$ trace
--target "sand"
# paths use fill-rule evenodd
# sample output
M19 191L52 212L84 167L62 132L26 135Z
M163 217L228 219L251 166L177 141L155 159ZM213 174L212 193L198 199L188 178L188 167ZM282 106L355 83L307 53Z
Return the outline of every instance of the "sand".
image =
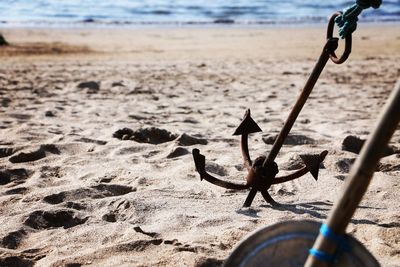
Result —
M324 45L325 30L323 26L280 28L231 28L53 29L37 28L0 30L13 46L0 49L0 241L0 266L194 266L219 266L241 239L256 229L282 221L307 219L323 222L336 200L357 152L341 144L350 136L365 139L373 128L377 116L400 74L400 33L397 25L359 25L349 60L342 65L328 64L292 130L290 144L284 145L277 159L281 175L301 167L299 155L329 151L316 182L309 173L297 180L272 187L268 192L281 206L273 207L258 194L250 208L241 208L248 191L227 190L198 179L191 153L194 147L207 157L207 171L222 179L244 184L245 173L239 148L240 138L232 135L247 108L251 108L252 116L264 132L250 135L250 154L254 158L268 152L271 147L270 141L279 131ZM398 205L400 165L400 132L396 130L387 155L382 160L367 192L348 229L384 266L400 266L400 209Z

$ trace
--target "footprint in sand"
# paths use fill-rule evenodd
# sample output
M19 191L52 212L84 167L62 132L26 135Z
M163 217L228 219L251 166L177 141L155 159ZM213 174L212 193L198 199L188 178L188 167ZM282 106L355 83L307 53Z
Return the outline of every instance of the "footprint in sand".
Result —
M77 88L82 89L86 89L88 94L94 94L99 92L100 88L100 83L93 81L90 81L86 82L82 82L77 85Z
M9 117L17 119L17 120L22 122L25 121L29 120L32 116L33 115L23 114L16 113L14 114L8 114Z
M27 234L27 232L23 229L19 229L21 230L11 232L2 238L2 242L1 243L2 247L10 249L17 249L19 246L22 240Z
M38 160L46 157L46 152L49 152L53 154L60 154L60 153L59 149L54 145L51 144L47 145L42 145L36 150L27 153L23 152L22 152L8 159L12 163L19 163L30 162Z
M128 128L122 128L113 133L113 137L122 140L128 140L133 136L134 132L132 129Z
M302 156L303 158L307 158L312 157L310 158L318 157L318 154L306 153L308 154L298 154L288 153L289 154L287 155L291 157L285 157L287 158L284 162L284 163L280 165L279 169L281 170L290 171L297 170L303 168L305 165L304 161L302 160ZM323 162L321 162L319 168L321 169L325 169L325 166Z
M191 136L185 133L178 136L166 130L153 127L149 128L145 128L134 131L129 128L124 128L114 132L113 137L117 138L121 140L133 140L140 143L160 144L174 140L178 146L174 148L167 154L166 158L174 158L189 154L191 153L185 148L180 146L190 146L198 144L206 145L208 142L204 139ZM152 154L148 156L153 156Z
M139 226L135 226L133 229L137 232L151 237L154 238L160 236L160 234L155 232L149 232L142 230L143 229Z
M11 266L16 266L31 267L33 266L35 262L29 259L27 259L21 256L9 256L1 259L0 260L0 266L6 266L4 267Z
M337 170L341 173L348 173L350 171L351 167L355 161L355 158L344 158L342 159L341 159L336 162L336 166Z
M16 185L24 183L26 179L28 179L33 173L23 168L18 168L20 169L7 169L3 171L0 171L0 185L4 185L6 184L13 183Z
M379 163L378 166L377 170L383 172L396 172L400 171L400 164L395 165L391 164L387 164Z
M150 240L136 240L131 242L119 244L112 247L110 249L116 252L121 252L144 251L146 250L152 246L156 245L157 246L162 244L163 240L161 239L154 239Z
M29 192L28 188L24 187L20 187L18 188L14 188L6 191L5 194L6 195L22 194L25 194L28 190Z
M132 140L141 143L159 144L171 141L177 138L177 135L170 132L166 130L154 127L145 128L139 129L136 132L129 128L124 128L114 132L113 137L123 140Z
M350 136L346 136L342 143L342 150L347 151L354 153L359 154L362 148L362 147L366 140L360 138L356 136L354 136L348 135ZM400 152L399 150L393 147L389 146L387 146L384 152L384 156L387 156Z
M289 134L285 140L284 143L286 145L291 145L293 146L300 145L315 144L316 142L315 140L306 136L302 135ZM262 137L262 139L264 142L264 143L272 145L275 141L278 135L276 134L267 134Z
M49 110L45 112L45 117L55 117L55 113Z
M73 227L85 223L89 217L83 217L75 211L64 209L60 210L54 210L46 211L40 210L32 212L24 222L25 225L38 230L63 227L65 229Z
M7 157L15 153L15 150L12 148L0 148L0 158Z
M205 168L207 172L208 172L219 175L220 176L227 176L228 174L226 168L216 163L212 162L208 162Z
M111 222L112 223L117 221L117 215L114 213L106 213L108 214L104 214L102 217L103 220L109 222Z
M66 202L65 205L65 207L72 209L79 210L83 210L87 209L87 208L86 204L79 203L73 202Z
M191 153L185 148L181 147L175 147L175 149L174 147L166 157L167 158L172 159L170 158L175 158L180 157Z
M201 259L197 260L194 266L197 267L213 267L222 266L224 262L224 260L213 258L199 258Z
M6 107L8 107L11 102L12 102L11 99L7 97L4 97L0 100L1 106Z
M176 143L181 146L190 146L199 144L203 145L207 145L208 143L206 139L199 138L191 136L185 133L183 133L176 139Z
M291 171L292 170L297 170L303 167L304 165L304 164L299 155L296 154L296 155L291 156L288 160L283 163L280 167L281 170Z
M67 191L49 195L43 198L44 201L50 204L57 204L61 203L65 201L75 201L81 199L87 198L98 199L102 198L118 196L127 194L136 191L136 188L131 187L122 185L114 184L98 184L100 185L93 186L89 188L80 188L75 190Z
M108 205L109 207L109 211L105 214L102 217L103 220L112 223L118 221L116 220L124 221L128 218L126 218L126 213L131 213L128 211L132 206L131 202L120 198L110 201Z
M99 145L106 145L107 143L107 141L99 140L92 139L83 137L82 138L76 139L76 141L81 142L87 143L91 143Z

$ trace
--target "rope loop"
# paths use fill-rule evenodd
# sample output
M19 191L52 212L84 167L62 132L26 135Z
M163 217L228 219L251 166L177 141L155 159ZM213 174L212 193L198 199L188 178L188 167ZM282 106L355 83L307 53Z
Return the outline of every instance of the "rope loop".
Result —
M347 8L343 11L342 15L336 17L335 21L339 28L339 35L343 40L347 36L351 34L356 30L357 26L358 17L363 10L371 7L375 9L381 6L382 0L356 0L355 4Z

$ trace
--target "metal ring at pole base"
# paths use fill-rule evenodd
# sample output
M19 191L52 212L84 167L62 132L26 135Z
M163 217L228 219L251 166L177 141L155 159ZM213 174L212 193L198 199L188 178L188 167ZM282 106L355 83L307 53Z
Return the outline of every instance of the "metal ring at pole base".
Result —
M349 56L351 52L352 42L352 36L351 34L347 34L345 38L345 48L343 53L340 58L337 57L334 51L331 51L329 56L332 61L337 64L340 64L346 61ZM330 18L328 25L327 32L327 38L328 40L332 38L333 38L333 31L335 24L335 18L343 13L339 12L335 12Z
M224 267L277 267L303 267L309 253L309 249L313 246L315 240L318 235L321 224L313 221L302 220L304 221L288 221L279 223L263 228L252 233L237 246L226 261ZM351 251L345 251L338 255L337 260L332 266L351 267L379 267L380 265L365 247L353 237L347 235L349 244L351 247Z

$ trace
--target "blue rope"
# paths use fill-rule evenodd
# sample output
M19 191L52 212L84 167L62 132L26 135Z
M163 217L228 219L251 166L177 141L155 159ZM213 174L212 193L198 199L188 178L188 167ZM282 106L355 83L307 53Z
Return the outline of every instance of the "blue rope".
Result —
M335 256L318 250L312 248L312 249L309 250L310 255L314 256L314 257L323 262L332 263L334 263L335 259Z
M336 253L332 254L327 253L313 248L309 250L310 255L311 255L323 262L334 263L337 257L340 252L349 251L351 250L351 247L348 242L346 236L342 235L338 235L333 232L326 224L322 224L320 228L320 232L322 236L323 236L327 239L335 243L337 247Z
M344 38L349 34L351 34L356 30L357 26L358 17L364 9L371 7L375 8L373 9L379 8L382 2L382 0L356 0L356 3L343 11L342 15L336 17L335 21L339 28L339 35L342 39Z

